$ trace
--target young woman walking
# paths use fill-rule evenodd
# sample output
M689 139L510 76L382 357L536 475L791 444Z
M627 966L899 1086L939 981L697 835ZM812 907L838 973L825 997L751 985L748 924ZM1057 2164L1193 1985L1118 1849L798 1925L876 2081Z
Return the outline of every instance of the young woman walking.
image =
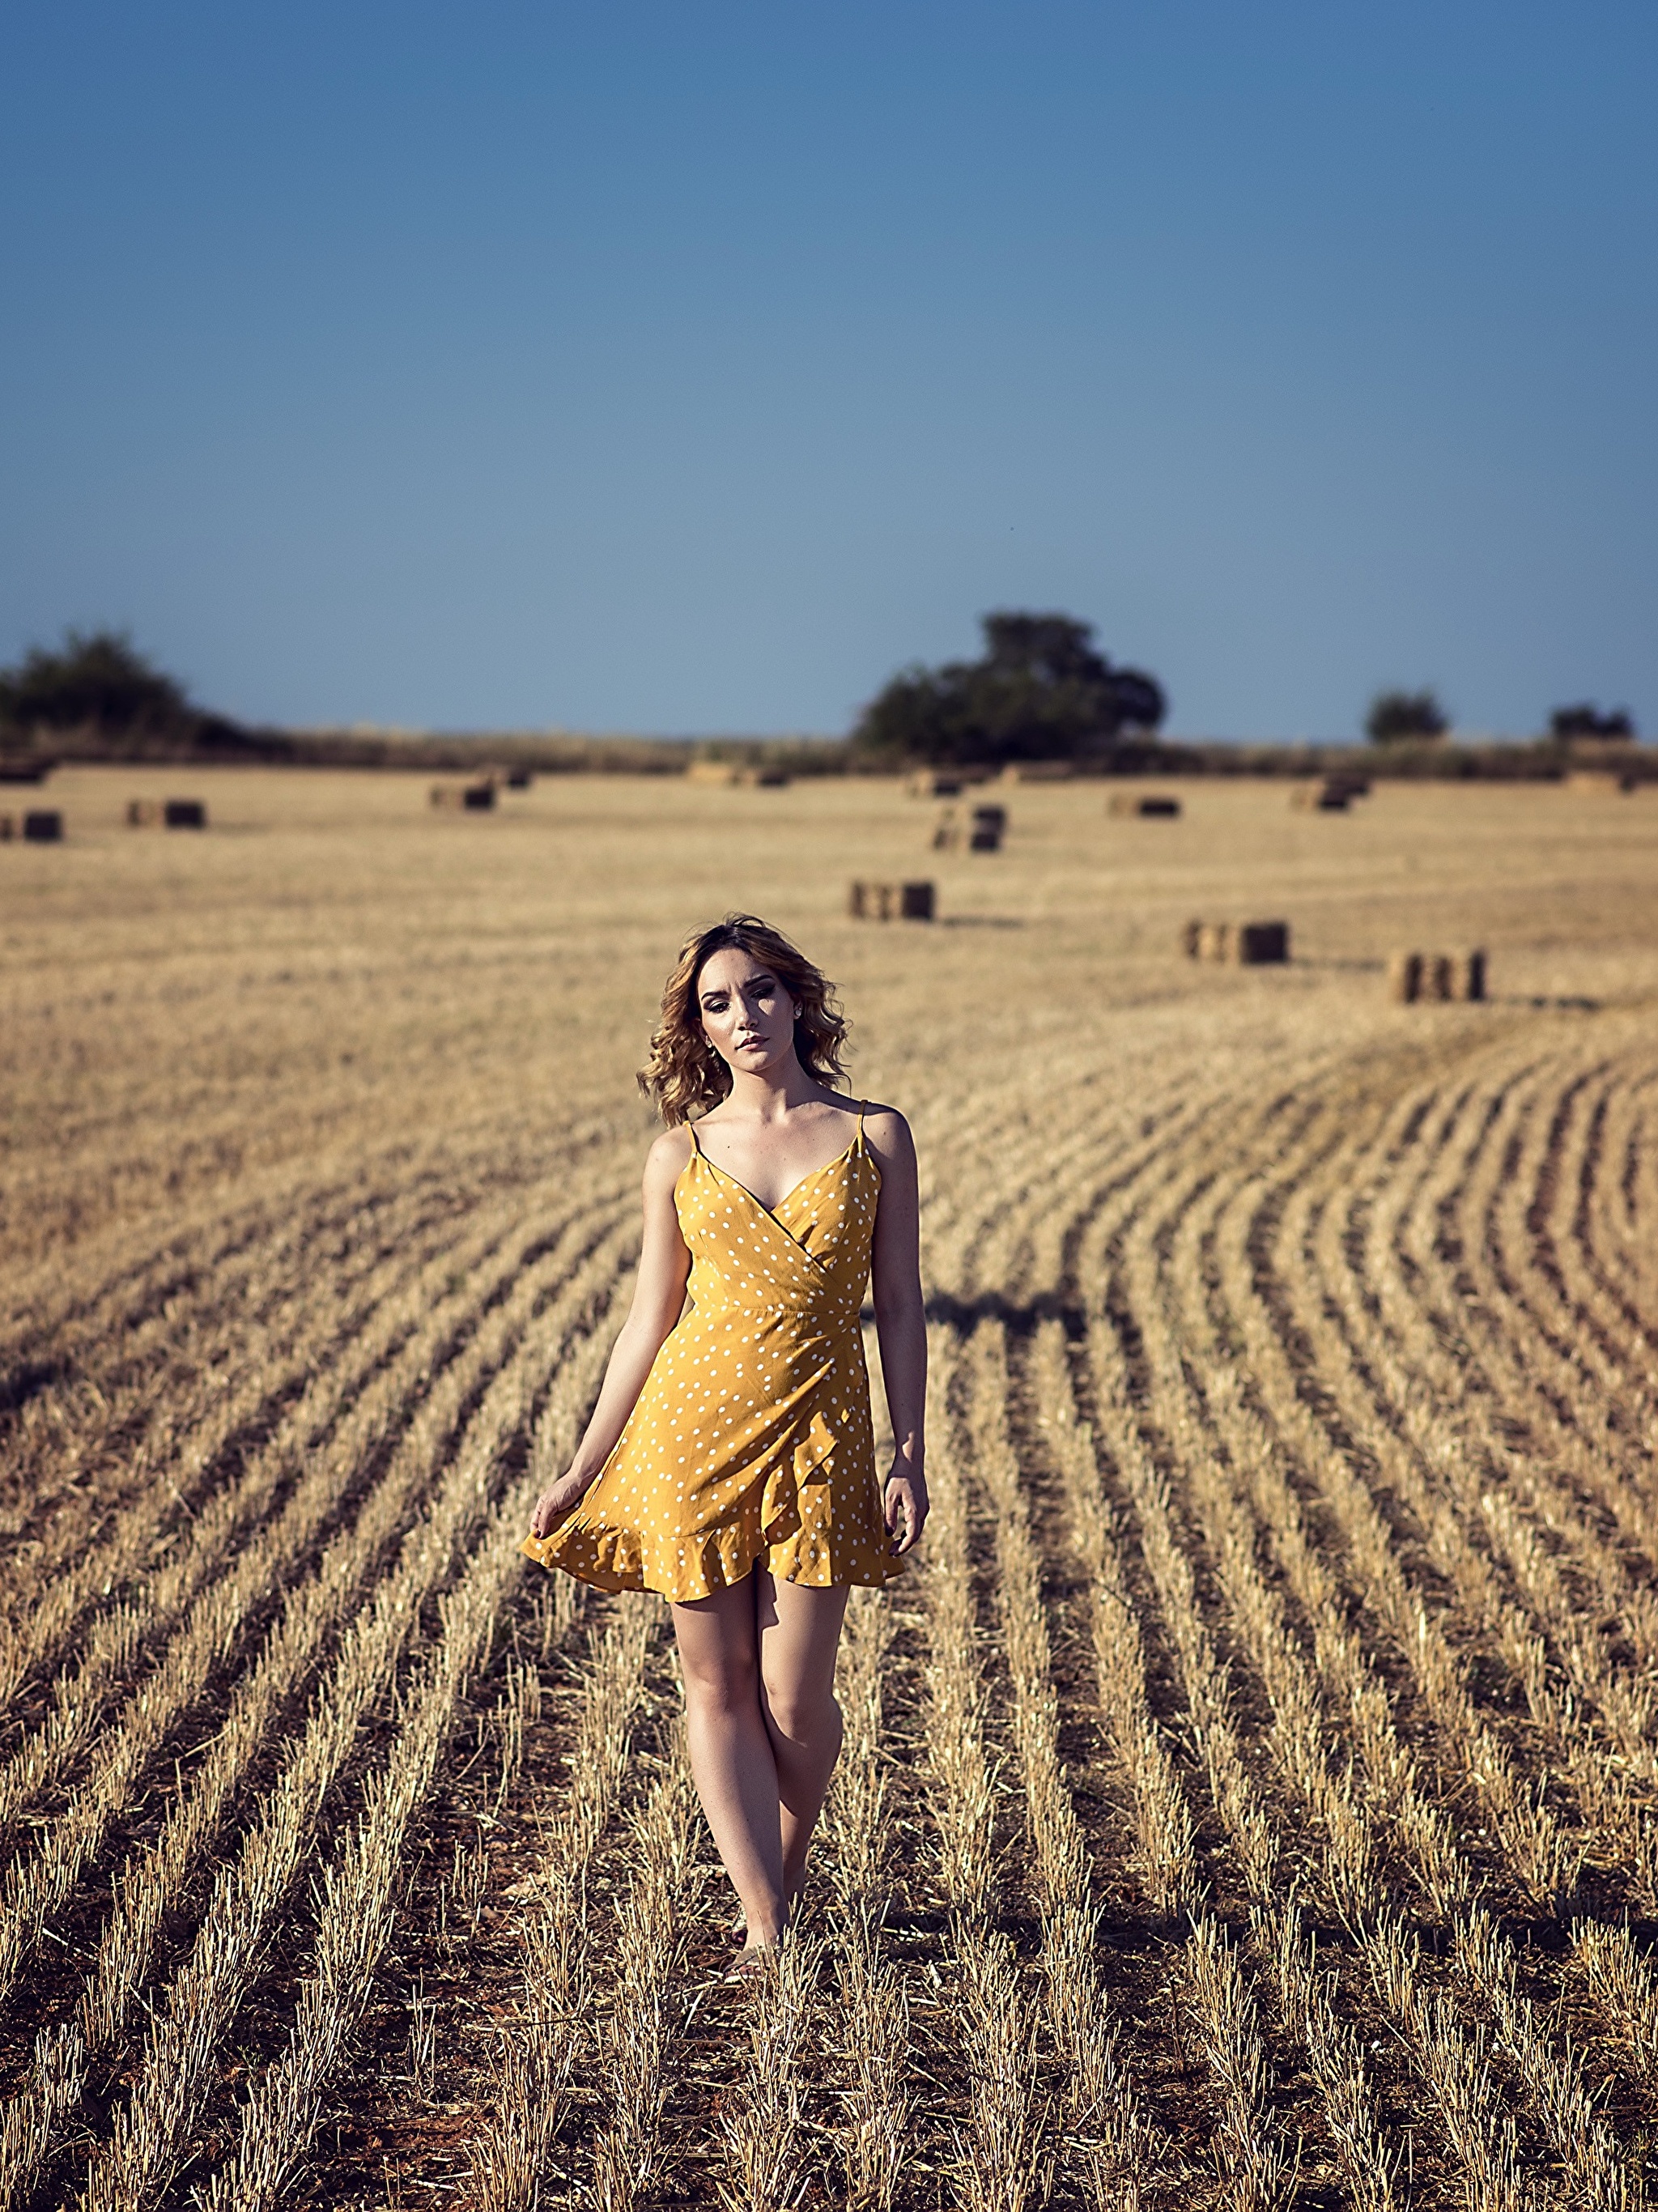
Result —
M590 1423L568 1470L541 1496L525 1551L604 1589L653 1589L670 1599L686 1691L689 1758L703 1812L744 1911L747 1952L774 1949L785 1930L842 1737L833 1673L849 1585L884 1586L919 1539L926 1515L923 1435L926 1340L919 1276L917 1176L909 1129L898 1112L841 1095L846 1029L826 979L783 935L753 916L734 915L690 939L669 978L641 1086L655 1097L667 1128L649 1152L643 1181L644 1232L637 1286ZM884 1485L876 1466L859 1311L870 1280L896 1451Z

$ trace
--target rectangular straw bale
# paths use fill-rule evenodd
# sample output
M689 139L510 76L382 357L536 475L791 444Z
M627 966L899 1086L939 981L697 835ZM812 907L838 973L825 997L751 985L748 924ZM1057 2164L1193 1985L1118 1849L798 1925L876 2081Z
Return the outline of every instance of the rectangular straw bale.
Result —
M935 887L930 880L903 882L859 880L854 880L849 887L848 912L853 918L887 921L897 919L932 920L935 910Z
M1455 997L1454 962L1449 955L1436 953L1427 957L1424 963L1423 992L1424 998L1438 1001L1449 1001Z
M1236 926L1230 922L1203 922L1199 927L1197 943L1197 956L1200 960L1224 963L1232 959Z
M127 803L125 818L128 826L141 828L161 826L165 817L162 802L151 799L135 799Z
M16 834L16 825L15 817L9 813L0 814L0 842L11 842Z
M1406 1004L1417 1002L1422 994L1423 961L1421 954L1416 951L1397 951L1389 955L1387 968L1387 988L1388 998L1394 1003Z
M192 799L169 799L163 803L162 816L164 826L170 830L187 829L203 830L207 825L207 810L204 801Z
M1457 951L1451 955L1453 997L1461 1002L1483 1002L1486 996L1486 974L1487 955L1484 949L1470 948Z
M1273 921L1241 924L1236 933L1236 957L1241 964L1279 964L1289 961L1290 933L1288 922Z
M38 842L61 842L64 836L63 815L56 810L36 810L26 812L23 817L22 835L25 841Z
M1200 940L1204 925L1199 920L1191 920L1183 925L1181 933L1181 948L1187 957L1194 959L1199 957Z

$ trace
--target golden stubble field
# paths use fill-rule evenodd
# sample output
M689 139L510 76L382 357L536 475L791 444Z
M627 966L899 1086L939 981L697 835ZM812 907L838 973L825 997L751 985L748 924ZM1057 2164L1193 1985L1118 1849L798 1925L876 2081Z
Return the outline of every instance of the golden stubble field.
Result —
M734 790L623 778L544 781L485 817L435 814L413 777L76 769L53 779L69 842L3 848L3 1494L0 2203L8 2207L793 2206L1619 2207L1643 2195L1658 2111L1658 796L1387 787L1345 817L1293 814L1284 786L1187 787L1181 821L1110 820L1098 787L1016 787L1002 854L932 853L932 807L881 782ZM630 1087L666 962L689 926L737 905L785 926L837 977L855 1024L857 1084L909 1113L922 1151L936 1513L915 1573L853 1609L841 1680L848 1743L798 1939L773 1990L723 1983L725 1898L687 1788L664 1607L555 1583L516 1553L531 1498L576 1435L628 1295L647 1114ZM1395 1008L1382 992L1388 950L1489 948L1491 1003ZM1248 972L1184 962L1175 938L1190 916L1290 921L1293 965ZM935 878L941 921L883 927L844 918L850 876ZM127 830L128 798L203 795L206 834Z

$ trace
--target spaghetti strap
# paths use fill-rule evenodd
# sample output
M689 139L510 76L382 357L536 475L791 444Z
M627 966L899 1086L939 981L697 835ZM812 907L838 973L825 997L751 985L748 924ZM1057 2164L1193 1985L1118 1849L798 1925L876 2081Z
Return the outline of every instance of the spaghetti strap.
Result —
M857 1124L853 1142L854 1147L860 1151L865 1150L864 1124L867 1102L859 1100Z
M685 1124L692 1145L694 1155L700 1155L701 1149L696 1133L695 1120L689 1120Z

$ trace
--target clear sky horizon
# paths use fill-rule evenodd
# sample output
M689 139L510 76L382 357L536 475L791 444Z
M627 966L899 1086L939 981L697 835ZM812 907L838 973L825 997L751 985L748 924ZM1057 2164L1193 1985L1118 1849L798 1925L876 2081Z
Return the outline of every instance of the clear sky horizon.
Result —
M1658 10L1633 0L1156 4L610 5L219 4L65 0L6 15L0 257L9 311L0 361L0 660L74 626L118 626L210 706L269 723L691 732L838 732L901 665L973 654L987 609L1062 610L1096 623L1102 648L1164 682L1179 735L1351 738L1378 686L1432 684L1464 730L1525 734L1563 702L1624 705L1658 732L1654 365L1658 360Z

